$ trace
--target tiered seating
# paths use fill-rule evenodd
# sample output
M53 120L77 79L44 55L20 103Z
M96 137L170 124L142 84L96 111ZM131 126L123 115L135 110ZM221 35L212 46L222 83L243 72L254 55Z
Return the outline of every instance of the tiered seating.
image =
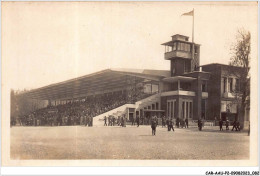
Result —
M69 102L65 104L61 104L54 106L49 106L45 108L39 109L26 116L20 117L20 124L27 126L52 126L75 125L84 125L82 124L92 125L93 121L93 117L95 117L99 115L117 108L125 104L129 103L133 103L145 97L150 96L140 92L135 92L135 94L131 94L130 92L125 92L120 91L118 92L98 95L94 96L90 96L85 99L72 102Z

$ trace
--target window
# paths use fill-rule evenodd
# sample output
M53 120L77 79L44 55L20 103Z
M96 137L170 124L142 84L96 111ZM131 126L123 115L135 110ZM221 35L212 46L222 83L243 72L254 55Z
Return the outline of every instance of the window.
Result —
M233 78L229 78L228 81L228 86L229 92L233 92Z
M183 43L179 42L177 48L179 49L177 50L189 52L191 51L191 45L187 43Z
M207 92L207 83L208 82L204 81L202 83L202 92Z
M174 52L177 48L177 44L176 41L173 45L173 50Z
M183 119L188 118L192 118L192 113L193 109L192 104L192 100L183 100L182 103L182 111L181 111L182 113L180 118L185 118Z
M185 51L190 52L191 50L191 45L189 44L185 44Z
M227 92L226 87L227 82L227 78L225 76L223 79L223 87L224 93Z
M199 47L195 46L194 51L195 54L199 53L198 52L198 48Z
M177 50L181 50L181 43L177 43Z
M238 93L240 90L240 80L238 79L236 79L235 85L235 89Z
M167 103L167 117L170 118L174 118L175 117L176 107L176 100L175 99L173 100L168 100Z

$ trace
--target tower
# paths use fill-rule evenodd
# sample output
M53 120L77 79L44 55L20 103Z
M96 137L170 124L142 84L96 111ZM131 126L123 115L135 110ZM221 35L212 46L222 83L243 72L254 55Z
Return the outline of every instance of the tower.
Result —
M171 69L170 67L171 72L171 76L177 76L185 74L183 73L188 73L197 70L199 66L200 60L200 45L195 43L189 42L189 37L183 35L177 34L172 36L172 40L168 42L161 44L165 46L165 53L164 58L171 61Z

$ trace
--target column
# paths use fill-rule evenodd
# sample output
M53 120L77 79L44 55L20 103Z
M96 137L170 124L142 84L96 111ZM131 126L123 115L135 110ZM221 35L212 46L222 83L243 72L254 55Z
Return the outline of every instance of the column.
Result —
M183 119L187 118L186 117L186 107L187 109L186 105L186 101L184 101L184 115Z
M202 95L202 91L201 87L202 85L202 81L199 75L197 79L196 93L196 97L195 97L193 106L194 110L194 115L195 113L194 119L198 119L201 118L201 107Z
M189 120L190 116L190 102L188 102L188 112L187 117Z
M228 78L227 76L226 78L226 86L225 84L226 87L225 88L226 92L229 92L228 85L228 81L229 83Z

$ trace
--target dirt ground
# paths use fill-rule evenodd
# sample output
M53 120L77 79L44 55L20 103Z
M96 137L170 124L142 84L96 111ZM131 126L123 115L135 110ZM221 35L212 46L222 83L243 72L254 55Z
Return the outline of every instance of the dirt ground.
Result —
M107 127L63 126L58 127L11 127L11 158L14 159L155 159L188 160L192 159L207 160L234 160L249 159L249 136L244 132L236 132L226 131L220 132L217 127L206 127L201 131L194 127L187 129L177 129L173 132L168 132L166 128L158 127L157 129L156 136L152 136L151 126L141 126L137 128L136 126L127 126L126 128L118 127Z

